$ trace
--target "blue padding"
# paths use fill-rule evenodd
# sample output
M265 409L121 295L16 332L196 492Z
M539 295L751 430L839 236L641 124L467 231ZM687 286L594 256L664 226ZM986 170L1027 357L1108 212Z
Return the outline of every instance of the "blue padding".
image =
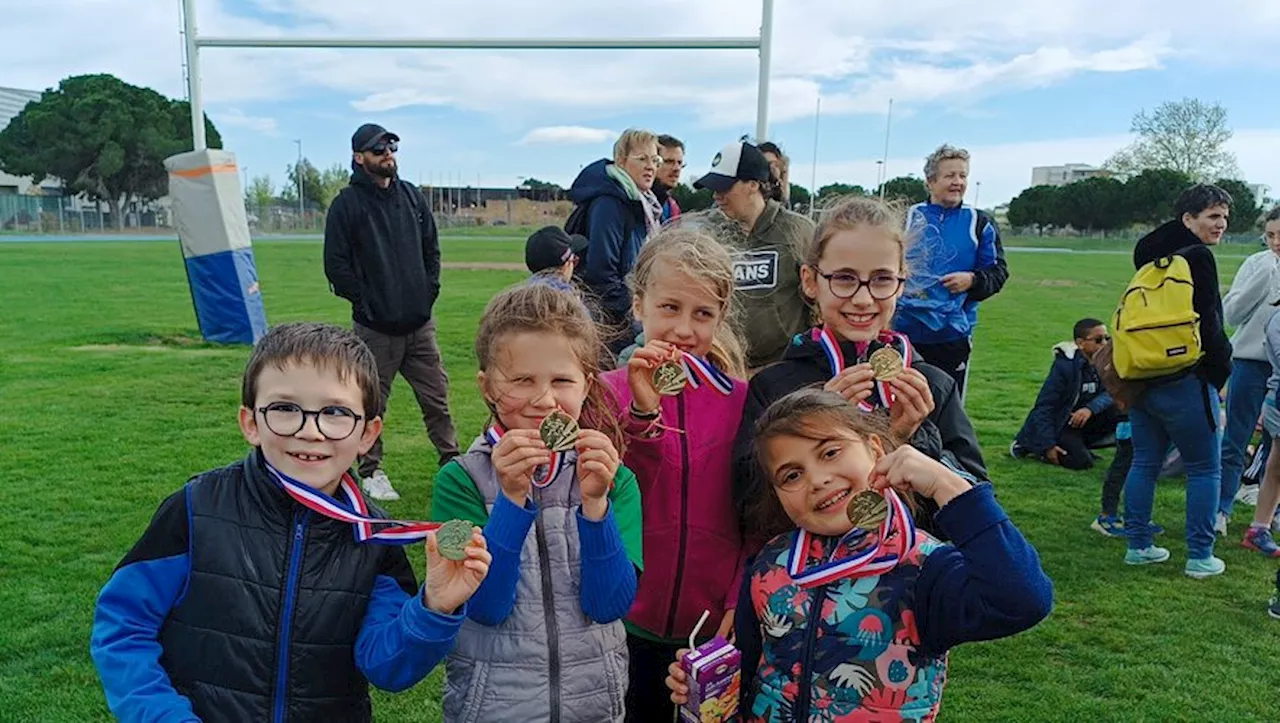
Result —
M210 342L253 344L266 333L267 327L264 308L259 288L253 252L251 247L232 251L225 251L186 259L186 265L198 322L203 338Z

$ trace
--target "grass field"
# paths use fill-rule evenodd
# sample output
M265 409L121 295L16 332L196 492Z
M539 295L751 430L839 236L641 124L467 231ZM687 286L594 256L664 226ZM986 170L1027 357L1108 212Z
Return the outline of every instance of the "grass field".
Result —
M158 502L196 472L235 460L246 451L235 424L239 377L248 349L212 347L198 342L187 285L176 244L102 243L0 244L0 471L0 721L105 721L108 713L86 649L95 595L113 567L144 528ZM953 653L943 721L1274 721L1280 626L1263 611L1277 565L1237 546L1250 507L1238 510L1229 539L1217 548L1229 567L1224 576L1199 583L1183 577L1183 497L1179 482L1162 483L1155 508L1174 558L1166 565L1137 569L1122 565L1124 542L1102 538L1087 528L1097 509L1102 471L1073 473L1009 458L1005 452L1050 362L1050 349L1081 315L1106 317L1132 268L1123 255L1010 253L1011 279L1003 293L983 307L968 405L1006 509L1038 548L1057 589L1054 614L1034 631L1005 641L961 647ZM471 341L479 313L492 293L522 277L518 272L446 270L437 311L455 415L462 437L473 438L486 416L475 389ZM348 323L346 304L327 293L317 243L263 241L256 248L263 293L271 322L309 319ZM409 389L398 380L390 404L386 441L388 471L404 499L389 508L399 517L426 514L435 460ZM439 721L439 671L427 681L401 695L374 694L379 720ZM449 238L443 246L446 262L521 262L519 241ZM1224 286L1249 248L1229 248L1219 256Z

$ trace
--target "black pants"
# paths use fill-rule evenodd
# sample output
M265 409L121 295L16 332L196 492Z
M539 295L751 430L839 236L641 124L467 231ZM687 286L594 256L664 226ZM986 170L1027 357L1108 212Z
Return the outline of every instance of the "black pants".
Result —
M629 684L625 700L627 723L671 723L675 714L675 706L670 700L670 692L665 683L668 666L676 660L676 654L682 646L673 646L644 639L628 634L627 639L629 654Z
M963 405L966 391L972 345L971 339L966 338L955 341L936 344L917 344L913 343L913 347L924 361L944 371L955 380L956 388Z
M1112 407L1102 413L1095 415L1081 428L1066 426L1060 434L1057 445L1067 453L1060 457L1060 463L1064 468L1074 470L1091 469L1095 461L1090 450L1097 447L1099 443L1114 435L1117 424L1123 418Z
M1133 459L1133 448L1131 440L1117 440L1115 456L1104 477L1101 501L1101 511L1104 516L1116 517L1121 494Z

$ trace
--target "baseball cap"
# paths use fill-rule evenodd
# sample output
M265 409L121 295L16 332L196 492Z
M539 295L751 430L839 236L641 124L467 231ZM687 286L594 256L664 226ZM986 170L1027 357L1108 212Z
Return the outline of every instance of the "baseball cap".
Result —
M399 136L388 131L378 124L367 123L360 126L353 135L351 141L353 152L365 151L381 139L385 138L391 141L399 142Z
M744 142L736 142L725 146L713 159L711 170L694 183L694 189L706 188L718 192L728 191L737 181L748 181L752 180L764 182L770 180L770 168L767 160L761 151L754 145Z
M531 273L537 273L544 270L561 266L569 261L573 256L584 257L589 243L585 236L575 234L571 235L557 226L548 226L534 232L527 240L525 251L526 265Z

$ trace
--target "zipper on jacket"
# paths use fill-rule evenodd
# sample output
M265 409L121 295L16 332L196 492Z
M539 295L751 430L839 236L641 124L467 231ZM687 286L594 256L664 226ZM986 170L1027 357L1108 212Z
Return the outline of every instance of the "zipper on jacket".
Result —
M811 672L813 653L817 630L820 623L822 606L828 585L824 584L813 588L811 592L807 620L806 640L799 678L799 689L796 705L793 709L793 718L797 721L809 721L809 712L811 704Z
M288 565L286 572L286 584L283 604L280 616L280 631L277 648L277 675L274 704L273 721L281 723L285 720L285 709L287 686L289 671L289 651L292 623L307 518L307 511L304 509L294 512Z
M676 562L676 570L665 634L668 639L673 636L684 569L686 553L687 537L689 466L688 434L678 434L681 451L681 478L680 497L681 501L680 524L678 532L678 550ZM678 420L679 429L687 429L686 422L684 394L677 396Z
M554 723L560 722L560 667L559 634L555 611L555 604L548 558L549 552L542 515L538 514L535 518L535 528L540 570L545 627L547 632L550 709L550 720Z

